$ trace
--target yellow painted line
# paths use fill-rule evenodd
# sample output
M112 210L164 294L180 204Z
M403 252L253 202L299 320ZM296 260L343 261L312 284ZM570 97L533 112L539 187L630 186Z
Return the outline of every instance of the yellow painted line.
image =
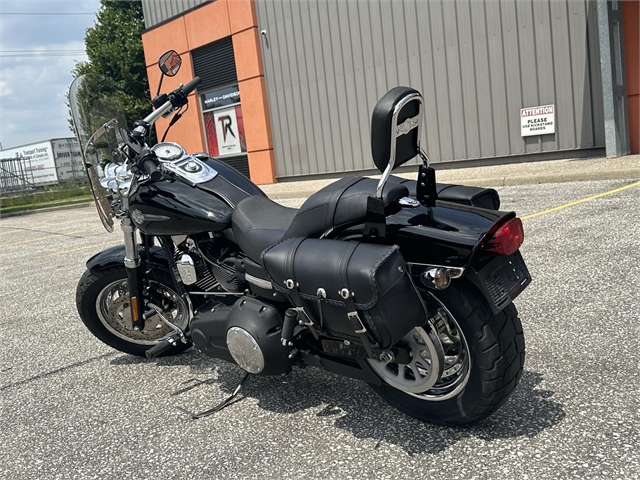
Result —
M51 253L33 257L35 259L39 259L47 257L59 255L86 249L104 246L111 245L118 243L123 243L119 240L115 241L98 244L80 247L72 249L60 251L53 252Z
M39 237L35 239L26 240L24 241L11 243L0 245L0 248L5 247L18 245L35 242L39 241L58 237L67 235L71 235L93 231L100 230L96 228L91 229L71 232L65 232L48 236L43 237Z
M50 224L38 225L38 230L45 229L51 227L57 226L66 225L77 223L87 222L87 219L83 219L81 220L77 220L65 222ZM26 232L33 231L36 229L20 228L19 229L1 232L0 231L0 235L19 232Z
M524 220L559 211L566 208L573 206L596 199L609 195L623 191L635 187L640 186L640 181L634 183L598 194L594 195L575 201L558 206L550 209L524 216L520 217L523 221Z

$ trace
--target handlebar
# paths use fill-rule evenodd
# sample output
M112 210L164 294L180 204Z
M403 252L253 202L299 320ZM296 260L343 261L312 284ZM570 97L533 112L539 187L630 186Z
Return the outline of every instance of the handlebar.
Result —
M201 78L196 76L195 78L190 81L185 85L181 88L185 96L189 95L201 82Z
M162 174L158 168L155 162L151 159L147 158L147 159L143 160L140 166L143 171L148 174L152 181L157 181L162 178Z
M145 122L150 126L154 124L159 118L174 109L180 108L188 102L187 97L201 82L200 77L196 77L183 86L182 84L168 95L168 100L161 106L144 118L143 122ZM146 136L147 131L146 127L138 126L134 130Z

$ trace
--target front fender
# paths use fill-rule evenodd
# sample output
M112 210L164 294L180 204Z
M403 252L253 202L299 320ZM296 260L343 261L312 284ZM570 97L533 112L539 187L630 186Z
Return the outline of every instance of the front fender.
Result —
M119 266L123 266L125 255L125 249L124 245L117 245L106 249L98 253L87 260L86 265L87 269L94 271L98 271ZM157 246L152 246L149 251L149 259L150 263L159 265L168 268L169 263L163 249ZM144 255L144 249L140 244L138 247L141 257Z

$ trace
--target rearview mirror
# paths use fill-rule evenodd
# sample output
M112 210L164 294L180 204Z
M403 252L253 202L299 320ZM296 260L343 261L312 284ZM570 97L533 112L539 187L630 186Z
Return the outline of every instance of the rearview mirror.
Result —
M170 77L175 76L178 72L181 66L182 61L180 55L174 50L170 50L163 54L160 58L158 62L159 67L163 74Z

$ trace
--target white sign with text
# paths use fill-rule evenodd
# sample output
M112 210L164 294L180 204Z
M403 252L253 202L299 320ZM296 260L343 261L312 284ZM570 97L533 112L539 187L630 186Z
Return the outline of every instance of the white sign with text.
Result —
M545 106L540 106L524 108L521 109L521 137L529 136L551 134L555 133L555 109L554 105L547 105Z
M5 159L21 159L23 172L27 181L36 184L49 184L58 182L56 167L51 142L47 141L24 146L7 149L0 152L0 158Z
M214 111L214 119L219 151L219 155L226 155L242 153L237 119L236 115L235 106Z

